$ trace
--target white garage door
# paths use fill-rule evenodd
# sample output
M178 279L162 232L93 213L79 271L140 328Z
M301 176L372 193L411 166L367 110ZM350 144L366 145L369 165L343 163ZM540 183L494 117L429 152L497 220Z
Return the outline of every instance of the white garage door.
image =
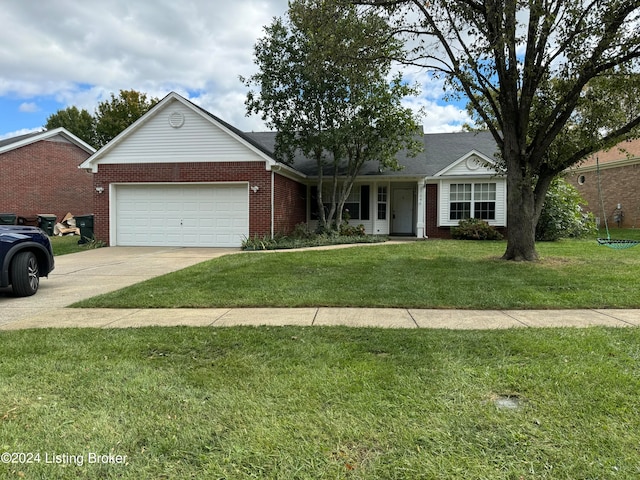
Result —
M162 185L117 185L116 190L116 219L111 223L116 226L116 244L122 246L188 246L211 247L238 247L249 232L248 185Z

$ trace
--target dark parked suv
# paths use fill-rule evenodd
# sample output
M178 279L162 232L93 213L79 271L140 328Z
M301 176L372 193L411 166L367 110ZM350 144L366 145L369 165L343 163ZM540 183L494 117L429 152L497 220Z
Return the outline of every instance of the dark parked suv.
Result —
M23 297L35 294L38 289L40 277L47 277L54 268L54 259L50 238L39 228L30 226L0 225L0 287L7 287L11 285L15 296Z

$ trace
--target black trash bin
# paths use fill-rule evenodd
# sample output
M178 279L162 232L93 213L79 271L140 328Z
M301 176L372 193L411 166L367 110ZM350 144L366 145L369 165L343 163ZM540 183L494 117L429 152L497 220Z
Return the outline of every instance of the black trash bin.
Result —
M45 231L49 236L53 236L55 224L57 223L57 216L50 214L38 214L38 227Z
M80 231L80 239L77 244L83 244L88 243L94 239L94 214L86 214L88 215L75 216L76 226Z
M38 226L38 217L36 216L27 216L29 217L18 216L17 219L17 223L18 225L31 226Z
M17 216L16 214L6 213L0 213L0 225L16 225L17 220Z

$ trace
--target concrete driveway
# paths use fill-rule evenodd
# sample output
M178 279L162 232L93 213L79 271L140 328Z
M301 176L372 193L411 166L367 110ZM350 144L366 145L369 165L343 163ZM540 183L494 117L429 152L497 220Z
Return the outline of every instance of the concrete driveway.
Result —
M80 300L116 290L145 280L181 269L213 258L240 251L240 249L226 248L133 247L107 247L56 257L56 267L49 277L41 279L39 290L33 297L15 298L11 296L10 289L0 289L0 326L27 317L44 316L49 312L69 305Z

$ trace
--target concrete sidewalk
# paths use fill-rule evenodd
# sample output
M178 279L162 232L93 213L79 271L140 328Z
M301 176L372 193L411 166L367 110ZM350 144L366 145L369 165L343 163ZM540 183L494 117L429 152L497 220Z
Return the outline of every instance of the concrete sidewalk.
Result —
M356 308L323 308L258 308L170 309L82 309L62 308L46 312L39 312L0 325L0 330L11 330L33 328L68 328L72 327L121 328L153 326L205 326L220 327L244 325L249 326L267 325L272 326L290 325L307 326L335 326L340 325L352 327L472 329L494 329L540 327L585 327L594 326L623 327L640 326L640 310L460 310Z
M48 280L43 280L36 295L24 298L13 298L5 291L0 290L0 330L75 327L117 328L184 325L197 326L272 325L292 325L315 326L342 325L356 327L479 329L492 329L530 327L640 326L640 310L510 310L500 311L412 309L396 308L262 308L164 309L76 309L67 307L75 302L131 285L153 277L178 270L220 256L239 253L240 249L151 247L111 247L56 257L56 268ZM313 249L349 248L357 245L343 245Z

